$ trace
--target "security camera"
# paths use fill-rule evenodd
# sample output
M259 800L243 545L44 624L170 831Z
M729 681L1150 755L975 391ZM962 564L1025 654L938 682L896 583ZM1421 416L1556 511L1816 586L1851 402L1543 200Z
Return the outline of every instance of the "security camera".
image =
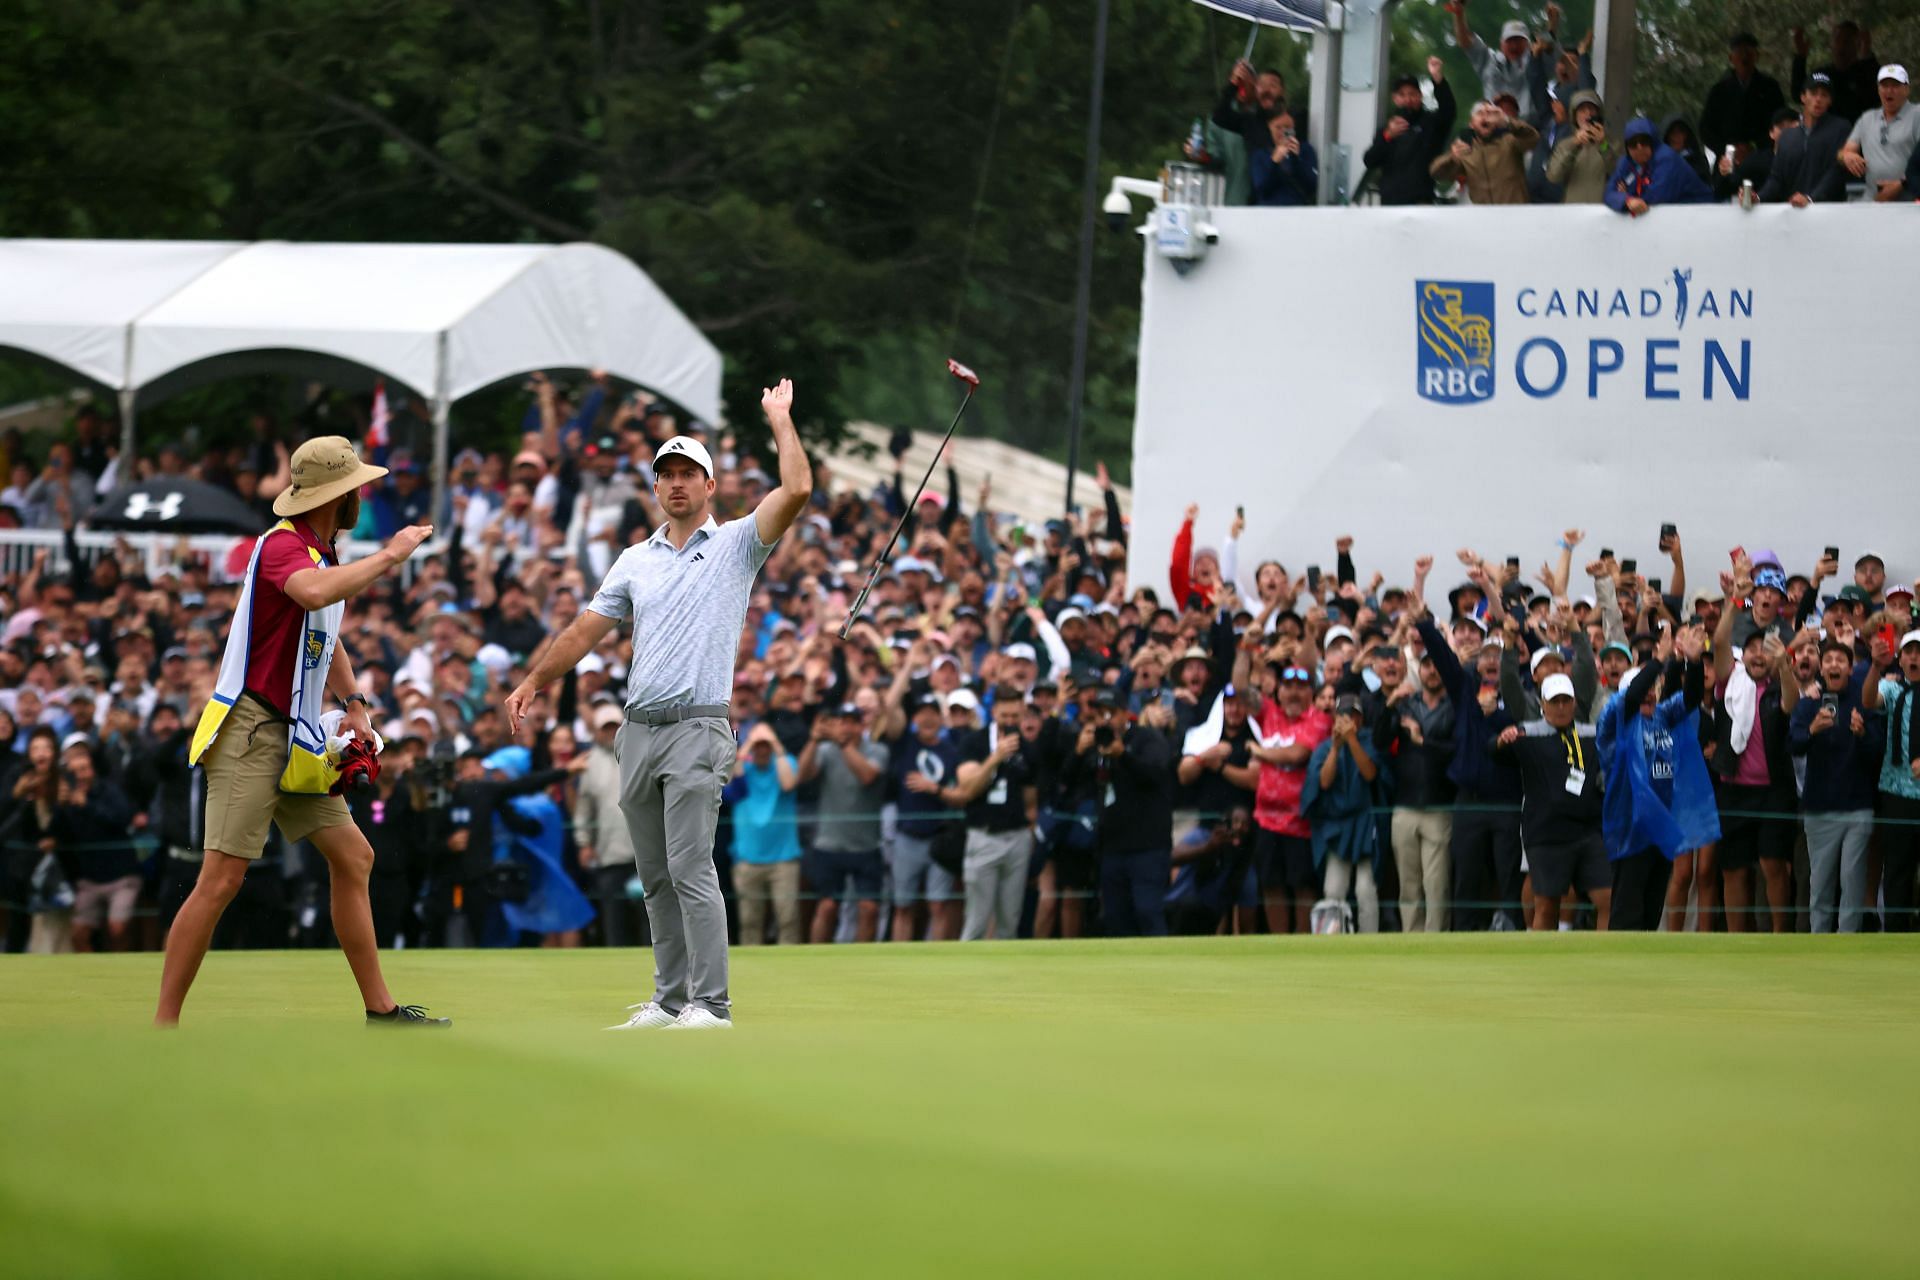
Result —
M1118 190L1110 191L1103 202L1103 209L1109 229L1115 232L1122 232L1126 230L1131 217L1131 204L1127 196Z

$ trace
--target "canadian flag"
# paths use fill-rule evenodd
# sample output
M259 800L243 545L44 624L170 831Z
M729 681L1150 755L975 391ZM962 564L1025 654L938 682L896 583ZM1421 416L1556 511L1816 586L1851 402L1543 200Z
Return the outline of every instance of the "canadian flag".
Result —
M377 379L373 400L371 417L366 436L366 444L369 449L384 448L390 444L389 431L389 414L383 379Z

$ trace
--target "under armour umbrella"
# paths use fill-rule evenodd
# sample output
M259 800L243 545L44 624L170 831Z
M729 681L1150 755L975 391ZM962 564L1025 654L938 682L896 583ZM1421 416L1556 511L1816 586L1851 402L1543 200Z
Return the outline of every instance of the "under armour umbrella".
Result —
M272 522L231 491L184 477L159 476L109 493L98 503L86 519L87 526L97 530L256 535Z

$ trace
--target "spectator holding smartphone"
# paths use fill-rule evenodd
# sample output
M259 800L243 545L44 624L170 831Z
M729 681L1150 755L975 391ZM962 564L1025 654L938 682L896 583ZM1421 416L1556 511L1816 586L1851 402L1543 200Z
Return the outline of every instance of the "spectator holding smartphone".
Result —
M1555 146L1546 169L1547 180L1563 189L1562 203L1601 203L1604 199L1608 180L1617 162L1605 129L1604 105L1598 94L1589 88L1573 93L1571 100L1573 126Z
M1432 205L1435 187L1430 167L1448 146L1458 109L1451 85L1445 81L1442 60L1430 56L1426 65L1433 84L1436 109L1426 110L1418 79L1409 73L1395 78L1390 92L1394 110L1362 158L1366 168L1379 171L1380 204L1391 206Z
M1498 105L1485 99L1473 106L1469 129L1454 139L1447 151L1435 159L1430 167L1431 176L1444 182L1463 182L1472 204L1529 204L1526 172L1529 155L1539 139L1538 131L1522 119L1510 121Z
M1348 692L1336 698L1329 736L1315 747L1307 764L1301 796L1301 812L1309 820L1315 869L1323 876L1325 897L1344 903L1351 887L1357 897L1359 932L1379 932L1379 907L1375 871L1382 849L1373 809L1378 785L1388 776L1361 733L1366 717L1359 697Z
M1821 932L1861 932L1866 904L1868 846L1884 731L1880 716L1861 705L1866 666L1857 671L1852 645L1830 638L1821 645L1819 655L1819 697L1802 699L1793 712L1789 740L1794 754L1806 758L1806 778L1802 798L1809 865L1811 932Z
M1268 120L1269 141L1266 146L1254 148L1249 156L1253 204L1266 207L1291 207L1311 205L1317 202L1318 184L1317 154L1313 146L1298 136L1293 115L1283 108Z

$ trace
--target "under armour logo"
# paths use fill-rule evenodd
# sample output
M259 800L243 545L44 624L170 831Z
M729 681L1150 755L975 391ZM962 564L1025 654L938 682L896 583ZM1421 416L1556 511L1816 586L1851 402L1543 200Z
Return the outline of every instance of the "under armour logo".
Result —
M168 493L162 500L156 501L145 492L130 495L122 517L129 520L141 520L150 517L163 521L170 521L177 516L183 504L184 495L177 492Z

